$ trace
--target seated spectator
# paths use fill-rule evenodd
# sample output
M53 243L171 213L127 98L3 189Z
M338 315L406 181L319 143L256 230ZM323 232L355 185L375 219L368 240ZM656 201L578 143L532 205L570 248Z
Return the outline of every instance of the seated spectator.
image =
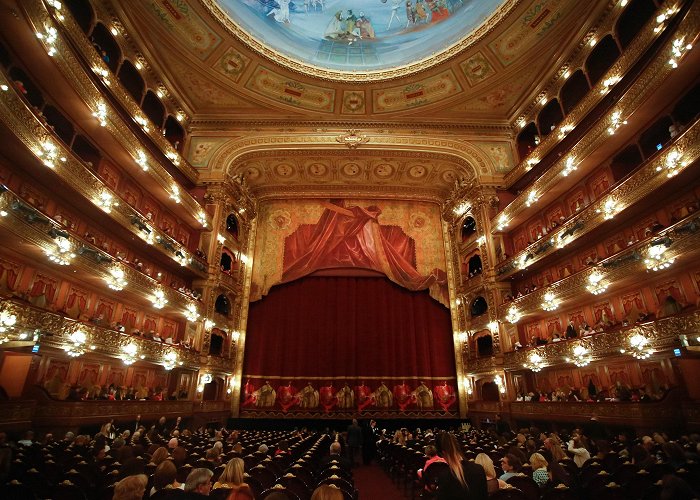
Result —
M176 481L177 470L173 462L169 460L165 460L157 467L153 477L153 486L149 492L150 496L154 496L158 491L165 490L172 490L176 489L180 490L184 489L184 484L181 484Z
M244 470L244 461L240 458L232 458L227 464L223 472L217 481L213 486L213 489L226 488L236 492L235 499L241 499L248 498L252 500L254 496L252 491L248 484L245 483Z
M213 473L212 471L206 468L196 468L189 473L185 483L184 490L187 495L182 498L189 498L194 499L208 497L212 487L211 480Z
M341 490L337 486L333 485L322 485L315 489L311 497L311 500L344 500L344 496Z
M520 459L514 454L508 453L500 460L501 467L504 472L499 479L503 481L507 481L511 477L517 475L520 471L522 467L522 463Z
M436 463L446 463L444 459L437 454L437 449L435 445L428 445L424 448L424 452L427 459L422 469L418 469L417 474L419 478L422 478L424 472L431 464Z
M25 437L22 439L17 441L17 444L23 446L27 447L31 447L34 443L34 432L30 430L25 432Z
M541 488L545 486L549 480L549 474L547 469L548 463L540 453L533 453L530 458L530 463L532 467L533 471L532 478Z
M479 453L475 459L475 463L483 467L486 478L488 494L506 487L506 482L496 477L496 473L492 459L484 453Z
M574 461L579 468L590 458L590 454L586 448L583 445L580 437L576 436L574 439L570 440L568 446L568 451L574 454Z
M113 500L141 500L144 495L148 479L145 474L139 474L137 475L131 475L126 477L117 483L114 488L114 493Z

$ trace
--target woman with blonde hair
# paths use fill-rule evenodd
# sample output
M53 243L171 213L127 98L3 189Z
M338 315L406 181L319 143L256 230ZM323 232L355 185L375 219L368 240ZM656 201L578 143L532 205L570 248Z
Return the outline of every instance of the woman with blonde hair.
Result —
M393 437L393 442L402 445L402 446L406 444L406 439L404 434L401 429L400 429L395 432L395 433Z
M541 488L545 486L549 480L549 474L547 469L548 463L546 459L539 453L533 453L530 458L530 463L532 467L533 471L533 479Z
M227 462L223 472L214 484L212 489L226 488L231 490L230 498L240 499L247 498L253 499L253 493L249 485L245 483L244 470L244 461L240 458L233 458Z
M114 490L113 500L142 500L146 487L148 479L143 473L138 475L132 475L124 478L115 485Z
M331 485L322 485L315 489L311 497L311 500L344 500L344 496L341 490L337 486Z
M438 478L437 500L451 500L455 499L466 500L486 500L488 496L486 477L483 467L473 462L464 460L462 447L453 434L445 432L440 436L439 441L441 454L449 466L449 470L441 474Z
M486 453L479 453L475 458L475 463L482 466L484 470L487 484L487 490L489 494L496 491L501 488L505 488L507 483L497 478L495 468L492 460Z

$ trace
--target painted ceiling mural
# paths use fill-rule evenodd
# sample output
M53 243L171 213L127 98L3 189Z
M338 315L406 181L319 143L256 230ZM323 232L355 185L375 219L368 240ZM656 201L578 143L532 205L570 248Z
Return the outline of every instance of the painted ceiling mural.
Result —
M236 23L268 47L289 57L318 67L343 71L365 71L384 70L417 62L440 52L463 39L489 19L506 0L217 0L220 7Z

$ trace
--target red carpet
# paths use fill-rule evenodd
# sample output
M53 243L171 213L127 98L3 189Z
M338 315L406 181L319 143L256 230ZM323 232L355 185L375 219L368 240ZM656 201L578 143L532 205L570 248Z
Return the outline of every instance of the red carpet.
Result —
M394 484L390 478L379 465L372 464L367 466L363 465L353 469L353 475L355 486L359 494L358 500L406 500L407 496L403 494L399 487Z

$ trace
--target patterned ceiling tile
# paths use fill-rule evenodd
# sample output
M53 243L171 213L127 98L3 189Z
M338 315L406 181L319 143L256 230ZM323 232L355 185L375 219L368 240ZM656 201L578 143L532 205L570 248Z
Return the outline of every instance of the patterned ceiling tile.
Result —
M335 89L320 87L296 81L262 66L258 66L245 84L246 88L266 97L294 106L314 111L329 113L334 111Z
M215 70L229 78L235 82L239 81L241 76L250 63L251 59L233 48L229 48L217 62L214 67Z
M403 85L391 88L373 91L373 105L375 113L386 113L407 110L435 103L454 96L463 91L453 71L450 69L437 75L407 85Z
M342 114L364 114L366 110L366 99L364 91L344 91L343 95L342 110Z
M461 69L469 84L472 86L484 81L495 74L495 69L482 52L478 52L471 56L460 64Z
M204 61L221 42L221 37L215 33L185 0L148 0L145 6L150 15L156 18L165 29L177 40Z

